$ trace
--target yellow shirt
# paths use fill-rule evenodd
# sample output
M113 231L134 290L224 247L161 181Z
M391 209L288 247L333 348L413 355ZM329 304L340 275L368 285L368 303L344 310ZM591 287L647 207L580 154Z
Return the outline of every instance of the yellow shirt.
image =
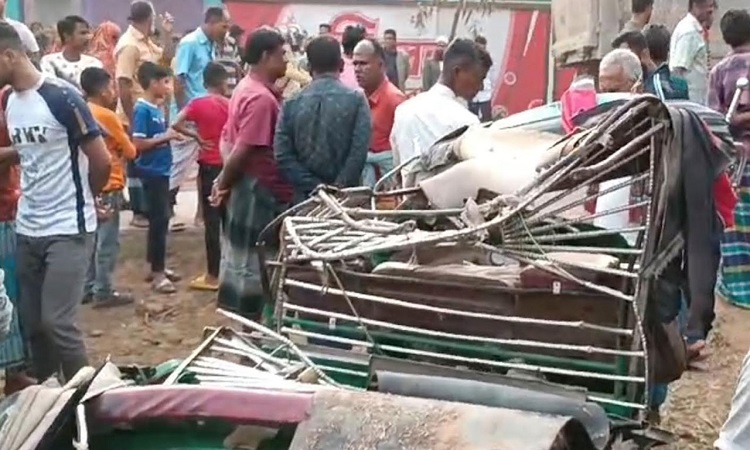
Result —
M115 73L116 79L127 79L132 81L133 86L132 90L134 102L143 96L143 90L137 80L137 71L142 63L148 61L158 64L162 63L163 49L156 44L151 38L145 35L131 25L127 29L121 36L115 48L115 58L116 64ZM122 106L118 101L118 113L125 124L129 124L129 118L125 116Z

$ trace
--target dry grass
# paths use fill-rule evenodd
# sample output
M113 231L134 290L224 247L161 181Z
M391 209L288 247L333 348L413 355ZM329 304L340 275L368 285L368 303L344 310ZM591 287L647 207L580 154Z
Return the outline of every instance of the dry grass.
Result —
M710 346L712 353L709 372L687 372L680 381L676 383L669 399L663 427L680 437L680 441L672 446L672 450L705 450L713 448L713 444L726 417L735 387L736 380L744 357L750 347L750 329L746 325L750 315L750 311L740 310L717 300L717 312L719 316L716 331L713 335Z

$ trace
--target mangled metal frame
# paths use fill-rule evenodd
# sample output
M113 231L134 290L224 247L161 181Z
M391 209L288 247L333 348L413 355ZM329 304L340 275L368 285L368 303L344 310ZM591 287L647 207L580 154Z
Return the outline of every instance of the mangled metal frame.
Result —
M589 395L590 401L638 410L647 409L650 378L648 347L643 326L651 280L659 271L653 260L665 198L663 188L667 177L666 156L671 138L668 108L653 97L636 98L607 116L596 126L561 147L559 158L544 169L534 181L511 196L498 196L484 203L467 202L466 207L447 210L403 209L404 201L398 209L380 211L370 207L376 198L419 196L419 188L374 193L366 188L336 190L321 188L308 200L289 211L272 226L281 224L280 249L274 261L265 261L265 284L275 301L274 322L277 332L292 339L312 339L339 346L343 345L368 352L383 351L403 357L427 358L451 366L483 366L486 370L519 371L621 383L625 400ZM450 246L455 244L472 245L539 269L595 293L617 299L629 305L617 327L588 322L586 316L575 320L555 320L486 314L452 308L442 308L389 296L359 293L344 285L341 274L348 262L380 252L435 246ZM576 352L583 355L602 354L627 359L627 374L619 375L581 371L508 360L479 359L380 344L371 335L370 330L385 330L492 345L557 352ZM467 331L460 335L392 323L361 316L354 303L367 302L419 313L494 321L498 323L578 330L584 329L618 336L617 345L611 348L588 345L572 345L540 339L499 339L472 335ZM633 205L575 219L559 219L560 210L548 207L591 184L627 176L631 178L596 194L579 196L566 206L573 207L635 183L643 183L643 199ZM634 208L645 210L640 225L622 230L576 231L562 236L547 233L594 219ZM313 316L325 321L356 324L364 333L364 339L356 340L285 324L286 317ZM555 251L616 254L624 260L616 267L599 268L557 260L546 255ZM638 234L634 248L596 248L554 245L563 240L592 238L628 232ZM341 297L349 306L349 313L329 311L323 301L306 305L287 294L290 288L316 295ZM589 281L576 275L578 269L598 271L622 279L621 289ZM452 225L444 229L427 231L419 229L416 221L440 219ZM319 273L318 282L294 278L294 270L302 266ZM490 233L502 235L502 244L496 247L485 242ZM619 337L626 337L631 346L623 349Z

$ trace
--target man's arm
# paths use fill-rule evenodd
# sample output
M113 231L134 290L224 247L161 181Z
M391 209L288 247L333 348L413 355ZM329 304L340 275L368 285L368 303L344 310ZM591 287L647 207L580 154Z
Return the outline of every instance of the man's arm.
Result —
M371 115L370 110L364 95L357 93L357 98L359 102L357 107L354 126L349 153L345 161L341 172L337 178L336 183L339 186L346 187L359 186L371 139Z
M724 92L723 91L723 83L715 67L709 74L708 87L708 107L716 111L726 114L729 105L723 105Z
M116 56L116 77L118 85L119 98L126 117L131 121L133 116L134 101L133 94L134 85L137 81L136 73L139 56L139 50L134 46L125 46Z
M19 156L15 148L11 147L0 147L0 166L16 164L19 162Z
M186 78L189 72L194 56L194 46L189 42L181 41L177 48L177 53L175 59L175 75L174 92L175 100L178 110L182 110L187 105L186 86Z
M149 126L153 119L151 112L146 108L139 107L134 111L131 127L134 145L138 153L144 153L155 149L167 143L176 138L176 132L170 128L164 135L156 137L149 137Z
M670 69L675 75L683 77L687 74L689 68L693 66L696 56L702 45L705 45L702 37L696 33L688 33L677 38L675 44L673 51L669 56L669 65Z
M190 102L186 107L179 112L171 127L176 131L181 134L197 141L202 148L205 144L198 133L198 132L186 126L187 121L195 122L194 113L195 115L195 102Z
M290 102L284 104L277 127L274 139L274 155L279 169L290 183L294 186L296 192L300 192L307 195L323 182L309 171L304 165L299 162L298 155L294 144L293 125L290 118Z

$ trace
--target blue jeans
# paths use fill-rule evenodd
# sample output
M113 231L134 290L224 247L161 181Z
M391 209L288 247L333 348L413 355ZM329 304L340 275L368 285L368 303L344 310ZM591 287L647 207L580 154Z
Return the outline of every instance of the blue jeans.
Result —
M379 178L383 176L394 168L392 151L375 152L368 152L366 162L363 170L362 179L364 186L374 187Z
M122 191L115 191L110 193L102 194L101 198L103 204L109 206L112 210L112 217L105 221L100 221L97 226L95 246L87 274L86 288L85 293L98 299L105 298L113 293L112 278L119 254L120 245L119 241L120 213L123 202L123 196Z

